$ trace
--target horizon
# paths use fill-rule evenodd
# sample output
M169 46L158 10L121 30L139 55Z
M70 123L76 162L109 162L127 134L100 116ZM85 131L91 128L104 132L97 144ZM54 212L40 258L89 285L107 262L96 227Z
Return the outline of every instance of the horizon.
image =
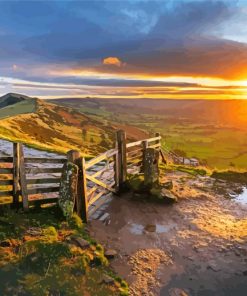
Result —
M212 100L247 99L247 1L190 1L184 0L163 2L159 1L130 0L128 1L0 1L0 40L1 44L0 75L0 95L12 92L45 99L64 98L82 98L91 97L95 98L156 99L208 99Z

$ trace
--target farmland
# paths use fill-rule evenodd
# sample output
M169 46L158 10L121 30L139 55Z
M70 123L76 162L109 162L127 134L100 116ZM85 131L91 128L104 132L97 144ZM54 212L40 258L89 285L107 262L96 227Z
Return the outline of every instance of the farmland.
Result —
M199 107L199 101L191 102L181 101L159 103L158 100L116 100L78 99L64 99L52 101L58 104L68 106L90 115L95 119L99 119L124 125L128 124L150 133L160 132L162 136L162 143L172 150L180 150L189 157L196 157L213 169L236 169L245 170L247 167L247 131L245 118L236 122L236 118L240 118L243 111L247 106L247 102L237 100L236 105L240 107L235 109L231 106L229 101L200 103L202 106ZM232 107L232 114L230 119L229 113Z

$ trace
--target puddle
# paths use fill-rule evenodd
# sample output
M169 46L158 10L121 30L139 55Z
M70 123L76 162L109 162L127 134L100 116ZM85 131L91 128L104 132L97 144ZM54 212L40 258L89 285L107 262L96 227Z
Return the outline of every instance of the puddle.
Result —
M240 195L235 195L233 196L235 201L242 204L247 205L247 187L244 187L242 193L238 194Z
M168 232L175 227L175 225L174 223L166 225L156 224L148 224L144 226L144 225L133 223L131 223L130 226L130 232L133 234L140 235L146 233L144 232L157 233L166 233Z

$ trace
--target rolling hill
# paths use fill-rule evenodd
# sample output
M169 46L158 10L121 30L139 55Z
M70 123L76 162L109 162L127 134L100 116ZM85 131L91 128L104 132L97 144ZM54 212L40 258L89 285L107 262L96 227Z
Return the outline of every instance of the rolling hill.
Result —
M71 108L57 105L35 98L26 97L18 94L12 94L10 93L0 98L0 132L0 138L15 141L20 141L34 147L64 153L71 149L78 149L86 155L95 155L114 146L115 139L115 132L119 127L103 120L93 118ZM140 134L138 129L134 128L136 135Z
M72 107L79 111L83 110L87 115L92 117L96 120L102 118L109 122L113 122L123 126L127 124L147 131L151 134L157 132L161 133L163 141L163 145L174 151L179 151L191 158L196 157L211 168L222 169L247 169L247 100L196 100L142 99L94 99L90 98L82 99L61 99L51 101L62 106Z

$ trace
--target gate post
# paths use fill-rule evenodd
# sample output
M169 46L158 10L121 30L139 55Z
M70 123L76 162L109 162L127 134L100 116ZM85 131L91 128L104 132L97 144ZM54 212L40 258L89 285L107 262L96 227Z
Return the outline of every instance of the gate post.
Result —
M152 185L159 183L159 169L158 165L159 155L159 151L154 148L148 148L145 150L144 161L144 185L150 187L152 187Z
M78 166L78 172L77 191L75 203L75 212L81 217L84 222L88 222L88 210L87 195L86 174L85 163L85 159L84 157L80 157L80 152L76 150L72 150L67 153L67 156L68 162L71 162Z
M119 178L119 189L120 191L123 190L126 184L127 174L127 169L126 150L126 135L125 131L121 130L119 130L116 135L117 137L117 142L118 156L118 160Z
M13 208L18 208L19 206L19 199L20 187L19 183L20 173L20 144L18 143L13 143Z
M25 162L24 157L23 144L21 143L19 143L19 151L20 163L19 167L20 177L20 187L22 199L22 202L24 211L28 211L29 209L28 199L27 184L26 177Z
M145 160L146 150L148 147L148 141L146 140L145 139L142 143L143 154L142 165L140 172L143 173L144 173Z

